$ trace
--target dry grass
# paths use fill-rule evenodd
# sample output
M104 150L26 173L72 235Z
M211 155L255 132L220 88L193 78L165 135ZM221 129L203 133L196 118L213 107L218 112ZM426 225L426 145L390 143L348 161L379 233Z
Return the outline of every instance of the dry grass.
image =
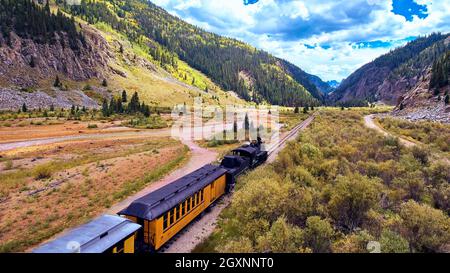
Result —
M60 149L51 149L41 154L57 153L52 163L40 165L28 170L17 170L1 178L2 182L2 191L6 193L8 198L0 205L0 252L12 252L23 251L51 237L64 229L76 226L100 214L115 203L136 192L169 172L184 162L188 156L188 149L177 141L167 138L150 139L146 138L115 141L100 141L92 145L88 142L84 143L66 144ZM51 179L37 180L35 174L51 174ZM51 187L50 182L63 182L55 187ZM30 195L35 189L45 189L41 192ZM60 156L73 154L64 161ZM25 157L33 155L33 151L20 156Z

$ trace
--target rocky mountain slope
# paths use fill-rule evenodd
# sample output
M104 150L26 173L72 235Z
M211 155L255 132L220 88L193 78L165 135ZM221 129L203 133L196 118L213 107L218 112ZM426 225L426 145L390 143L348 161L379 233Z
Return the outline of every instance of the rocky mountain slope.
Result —
M225 92L207 77L180 60L173 60L177 67L176 71L168 69L150 55L150 40L146 40L147 44L140 45L132 42L120 32L115 30L109 25L100 22L91 24L78 17L72 17L52 0L49 5L27 0L2 2L0 9L1 26L0 37L0 110L17 110L25 103L29 109L43 108L52 106L66 108L76 105L94 108L105 98L120 94L124 89L128 92L138 92L143 100L153 106L170 106L191 101L194 96L203 96L205 103L244 103L241 99Z
M409 43L405 46L394 50L376 59L372 62L365 65L352 74L340 84L336 91L331 94L330 99L335 102L342 103L351 102L355 103L365 101L373 102L380 101L392 105L397 105L405 93L415 87L422 78L426 75L436 58L443 54L449 48L448 43L449 34L432 34L428 36L419 38Z
M432 120L450 123L450 87L449 83L450 69L450 50L447 50L445 54L444 54L434 62L432 67L427 69L422 77L411 89L401 96L398 104L394 111L395 115L412 120ZM449 39L448 39L444 42L449 43Z
M144 101L154 106L167 106L191 101L193 97L200 95L207 102L223 105L245 100L260 103L264 102L283 105L318 105L323 99L323 94L316 84L323 83L319 78L306 73L296 66L241 42L206 32L171 15L162 9L145 0L120 1L116 0L81 1L79 5L67 5L65 1L41 1L20 0L4 2L15 7L1 6L0 18L11 18L11 20L2 20L0 38L0 109L17 110L24 102L32 108L49 106L64 107L75 105L91 107L102 100L118 94L124 89L130 92L136 91ZM29 9L33 10L33 16L26 16Z

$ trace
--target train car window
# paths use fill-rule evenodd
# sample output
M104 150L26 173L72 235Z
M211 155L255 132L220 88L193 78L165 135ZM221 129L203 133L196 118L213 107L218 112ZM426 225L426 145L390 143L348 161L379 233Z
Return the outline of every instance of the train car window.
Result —
M183 217L186 213L186 202L184 201L181 205L181 210Z
M191 208L191 199L190 197L187 201L187 211L189 212Z
M194 208L195 204L194 206L194 197L191 197L191 208Z
M119 242L116 246L116 253L123 253L124 251L124 241Z
M200 193L200 198L203 203L204 197L204 189L202 189Z
M181 217L182 211L181 206L182 205L178 206L177 211L177 218L180 219Z
M164 230L168 228L168 213L166 213L165 215L164 213L163 220L163 228Z
M173 208L170 212L169 223L171 226L174 222L174 212Z

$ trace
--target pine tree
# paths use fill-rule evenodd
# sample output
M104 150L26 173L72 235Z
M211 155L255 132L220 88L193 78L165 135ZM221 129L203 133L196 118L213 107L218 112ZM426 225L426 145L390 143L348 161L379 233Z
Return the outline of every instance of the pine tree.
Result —
M22 112L26 113L28 110L25 102L24 104L23 102L22 109L21 108Z
M115 101L114 97L112 97L109 104L109 108L108 111L109 115L114 114L112 113L117 113L117 109L116 100Z
M34 56L31 56L30 65L31 68L35 68L36 64L35 65L35 60Z
M298 114L299 112L299 108L297 105L294 110L294 113Z
M109 115L109 110L108 103L106 99L103 100L102 109L102 114L104 117L108 117Z
M127 109L129 113L135 113L139 111L140 106L139 97L137 93L138 92L135 92L132 97L129 104Z
M60 80L58 75L57 75L55 80L54 83L54 87L59 88L63 85L62 84Z
M448 93L445 97L444 101L447 106L450 102L449 100L450 100L449 94Z
M122 102L125 103L127 102L127 93L124 89L122 92Z

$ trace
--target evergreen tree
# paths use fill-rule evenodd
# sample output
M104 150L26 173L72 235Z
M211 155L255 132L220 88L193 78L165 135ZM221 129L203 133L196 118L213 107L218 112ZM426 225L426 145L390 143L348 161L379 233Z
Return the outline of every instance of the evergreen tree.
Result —
M102 109L102 114L104 117L108 117L110 114L109 115L109 110L108 103L106 99L103 100Z
M124 89L122 92L122 102L125 103L127 102L127 93Z
M23 103L21 111L25 113L28 111L26 104L27 103Z
M103 79L102 84L103 87L107 87L108 85L108 83L106 79Z
M116 113L118 112L117 109L116 101L114 97L112 97L109 104L109 110L108 108L109 115L114 114L112 113Z
M35 65L35 60L34 56L31 56L30 65L31 68L35 68L36 64Z
M138 92L135 92L132 97L129 104L127 109L128 113L135 113L139 111L140 109L140 104L139 97L137 93Z
M58 75L57 75L55 80L54 83L54 87L59 88L63 85L62 84L60 80Z

